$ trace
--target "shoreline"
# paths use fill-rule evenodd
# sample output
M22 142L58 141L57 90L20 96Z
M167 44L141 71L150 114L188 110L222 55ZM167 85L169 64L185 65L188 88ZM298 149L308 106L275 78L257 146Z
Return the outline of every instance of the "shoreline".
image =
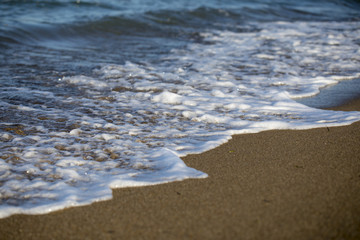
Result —
M181 159L189 166L206 173L210 176L205 179L192 179L153 186L117 189L113 190L113 199L85 206L71 208L43 215L14 215L0 220L0 239L360 239L360 121L347 126L301 130L273 130L252 134L235 135L229 142L207 152L187 156ZM331 110L360 111L360 98Z

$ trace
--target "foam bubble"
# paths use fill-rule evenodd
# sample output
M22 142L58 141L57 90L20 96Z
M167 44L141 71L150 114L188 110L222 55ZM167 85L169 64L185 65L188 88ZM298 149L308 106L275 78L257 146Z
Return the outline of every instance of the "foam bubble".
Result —
M153 97L152 99L154 102L158 102L168 104L179 104L181 103L181 99L182 97L180 95L166 91L164 91L164 92Z

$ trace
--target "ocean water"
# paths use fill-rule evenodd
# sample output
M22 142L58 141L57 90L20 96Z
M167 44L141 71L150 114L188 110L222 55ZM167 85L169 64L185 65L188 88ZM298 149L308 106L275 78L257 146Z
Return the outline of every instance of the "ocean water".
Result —
M360 112L343 112L323 110L305 105L295 100L316 95L322 88L342 82L358 81L360 77L360 2L335 0L303 1L262 0L252 1L230 0L175 0L141 0L119 1L61 0L54 1L38 0L0 0L0 219L15 214L41 214L69 207L82 205L112 198L111 188L153 185L191 178L206 178L207 174L188 167L179 158L188 154L206 151L228 141L233 134L253 133L271 129L303 129L344 125L360 120Z

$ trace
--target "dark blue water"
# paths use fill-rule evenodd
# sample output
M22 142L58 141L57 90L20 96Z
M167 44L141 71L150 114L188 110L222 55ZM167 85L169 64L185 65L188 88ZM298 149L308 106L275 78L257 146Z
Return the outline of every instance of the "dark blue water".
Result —
M236 31L255 31L259 30L253 22L282 21L358 21L360 14L360 1L342 1L338 0L322 1L301 1L261 0L255 1L227 0L223 1L209 0L201 0L197 1L183 0L158 1L154 0L112 1L85 1L81 0L43 1L6 1L2 0L0 4L0 42L1 84L20 85L35 84L46 85L46 79L55 79L65 75L70 75L76 73L85 73L103 63L114 63L119 64L129 61L139 62L146 61L156 61L160 55L167 54L171 49L184 47L188 42L201 42L202 38L198 33L213 29Z

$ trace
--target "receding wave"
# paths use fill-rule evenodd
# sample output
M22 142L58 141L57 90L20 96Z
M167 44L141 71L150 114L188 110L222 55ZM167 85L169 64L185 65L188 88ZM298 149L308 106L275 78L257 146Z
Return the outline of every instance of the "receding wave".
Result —
M355 41L359 35L359 22L295 22L259 23L260 32L205 31L201 36L214 44L189 43L184 49L174 49L158 63L144 63L106 64L89 74L71 75L52 80L46 79L51 88L42 88L38 86L1 87L0 102L0 124L0 149L2 153L0 164L0 218L17 213L43 213L67 207L80 205L111 198L111 188L149 185L190 178L206 177L205 173L186 167L179 157L191 153L202 152L225 142L234 134L249 133L272 129L299 129L349 124L360 119L360 112L335 112L310 108L296 102L292 98L314 95L323 87L341 80L359 78L359 48ZM64 93L62 89L74 89L72 93Z

